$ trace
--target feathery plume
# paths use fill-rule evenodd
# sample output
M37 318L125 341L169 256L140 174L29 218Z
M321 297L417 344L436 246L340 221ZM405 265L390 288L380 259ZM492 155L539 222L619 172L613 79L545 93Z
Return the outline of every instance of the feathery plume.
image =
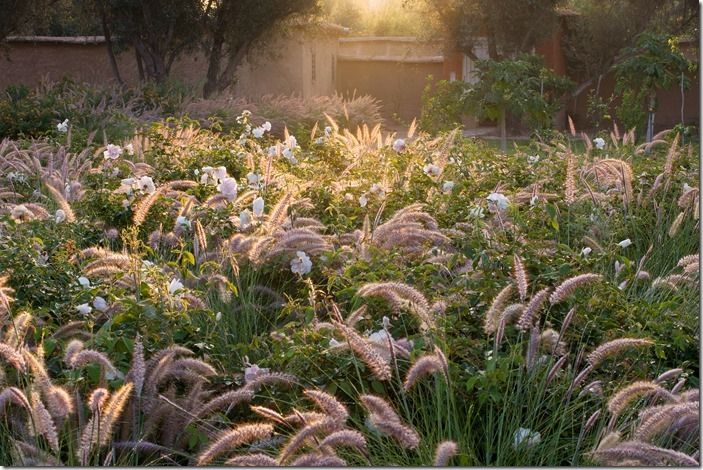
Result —
M31 398L31 412L33 427L36 431L36 433L43 435L47 440L51 448L54 452L58 452L59 448L58 434L53 419L41 400L39 394L36 392L32 392L30 396Z
M389 380L391 377L391 370L389 364L370 346L368 341L359 335L356 331L337 321L332 322L348 342L351 348L369 368L374 376L381 381Z
M220 434L214 442L206 449L198 455L196 464L202 466L210 464L215 458L224 453L232 450L244 444L269 437L273 432L273 426L269 424L257 423L240 425L233 429Z
M609 448L596 450L592 455L597 462L606 465L612 465L627 460L650 466L659 466L667 463L671 463L677 466L698 466L698 461L687 455L681 452L659 447L653 445L635 441L629 441L621 443Z
M14 367L17 371L24 372L26 369L26 362L24 357L16 350L10 346L4 343L0 343L0 358L3 358L6 362Z
M660 384L669 380L677 378L682 372L683 374L683 369L679 368L675 368L667 371L659 375L653 382L657 384Z
M539 316L538 314L548 297L551 289L547 287L539 291L533 296L520 317L517 324L518 329L524 332L531 328L535 321Z
M280 452L278 458L278 464L281 465L283 464L300 449L303 444L310 438L321 432L327 432L338 429L340 425L339 421L332 418L327 417L306 425L290 438L286 445Z
M423 294L409 285L397 282L385 282L383 283L372 283L366 284L359 289L357 293L363 297L376 296L383 297L390 301L394 308L399 309L407 305L410 311L416 315L420 321L420 326L423 330L435 328L434 319L430 314L430 307L429 303Z
M602 276L598 274L587 273L572 277L562 282L555 290L550 297L550 303L553 305L565 299L573 293L578 287L591 282L602 279Z
M254 393L251 389L242 388L242 389L231 391L217 396L194 411L193 415L198 418L207 416L218 410L222 409L226 407L230 407L243 402L248 402L252 400Z
M633 437L638 441L651 442L653 438L662 433L671 426L674 421L684 416L690 415L695 417L697 422L700 411L698 402L685 402L683 403L673 404L662 407L659 411L652 413L647 419L643 419L640 425L636 430Z
M417 359L407 373L403 386L406 391L409 391L417 381L423 376L436 373L444 370L443 364L435 354L425 355Z
M647 381L637 381L621 389L608 401L608 411L615 417L619 416L626 407L635 399L643 395L650 395L654 394L665 397L668 401L677 401L676 397L668 391L655 383Z
M359 449L360 451L364 452L366 447L366 441L364 436L360 432L349 429L343 429L332 433L326 437L320 442L319 447L320 448L327 446L332 448L342 446Z
M277 466L276 460L264 454L260 453L256 453L254 454L249 454L237 456L230 459L225 462L226 465L237 466L268 467L273 467Z
M435 456L433 466L438 467L443 467L447 466L450 459L455 456L458 452L458 446L456 442L452 441L445 441L440 443L437 447L435 452Z
M313 401L314 401L321 410L331 418L340 422L340 423L344 423L347 419L349 415L346 407L333 396L327 393L317 390L306 389L303 393Z
M631 338L621 338L610 341L601 345L588 355L587 359L589 363L594 368L606 359L615 355L626 349L651 345L654 343L649 339Z
M491 334L495 332L502 312L505 307L505 305L512 294L513 288L513 284L507 284L497 295L494 299L489 309L486 314L484 322L484 330L486 334Z
M263 385L278 384L286 385L290 386L299 383L297 377L291 374L280 373L276 372L270 372L257 375L254 379L248 381L242 390L258 391Z
M514 279L518 288L519 295L521 301L524 301L527 295L528 281L528 277L523 263L520 257L516 254L514 254L513 273Z
M418 447L420 442L420 437L414 429L407 425L403 424L402 420L388 403L381 398L373 395L361 395L360 398L364 406L370 413L369 417L372 423L381 432L389 435L398 441L404 448L413 449Z

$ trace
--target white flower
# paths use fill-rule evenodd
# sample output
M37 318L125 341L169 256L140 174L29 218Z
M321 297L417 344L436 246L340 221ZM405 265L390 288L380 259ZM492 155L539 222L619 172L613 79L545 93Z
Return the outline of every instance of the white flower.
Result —
M176 226L182 227L183 228L187 227L189 230L191 227L191 221L184 216L178 216L176 219Z
M530 202L530 206L534 206L539 200L539 196L537 195L535 195L531 197Z
M253 137L258 139L264 136L265 130L262 128L264 127L257 127L253 129L252 132Z
M594 145L595 143L596 148L600 150L604 149L605 145L605 140L602 138L598 137L593 140Z
M133 156L134 154L134 148L132 143L129 143L124 147L128 154L128 155Z
M426 175L431 176L437 176L439 175L441 171L439 167L433 164L428 164L424 166L423 170Z
M273 157L277 155L278 151L278 146L276 145L274 146L270 146L267 151L267 156L269 157Z
M252 206L252 210L255 217L260 217L263 215L264 207L264 200L263 198L259 196L253 201Z
M298 161L295 157L292 150L289 148L285 148L282 153L284 157L290 163L294 165L298 163Z
M118 145L108 144L105 151L103 153L105 159L112 159L112 160L116 159L123 153L123 149L119 146Z
M66 133L68 130L68 125L69 121L70 120L66 119L64 121L58 124L57 125L57 129L59 132Z
M367 195L361 195L358 200L361 208L366 207L366 206L368 202L368 198L365 196Z
M683 188L683 194L685 194L692 190L693 188L689 185L686 183L684 183Z
M257 175L259 174L252 172L250 172L246 175L249 185L254 185L254 186L258 185L258 184L260 180L260 175Z
M390 329L391 325L390 320L387 316L383 316L382 320L382 324L385 331L386 330Z
M88 278L83 276L80 276L78 279L78 283L83 287L87 288L90 287L90 282Z
M168 288L169 294L173 295L174 294L179 290L184 288L184 286L179 280L174 278L170 282Z
M226 167L222 166L219 166L213 170L214 177L218 179L217 180L221 181L227 178L228 176Z
M20 204L13 207L11 214L12 218L16 220L21 220L25 218L29 218L33 215L31 211L24 205Z
M60 223L64 221L66 218L66 216L65 211L64 211L61 209L57 209L56 213L55 214L55 221L56 223Z
M249 382L261 375L270 373L268 368L259 368L257 364L253 364L249 367L245 368L244 375L245 383Z
M619 246L622 248L626 248L632 244L631 240L628 238L619 242L618 245Z
M223 196L230 202L234 200L237 197L238 187L236 180L232 178L223 178L218 186L218 189Z
M513 448L516 449L520 446L524 444L528 447L531 447L541 442L541 436L539 432L533 431L529 429L520 427L514 434Z
M218 322L221 321L222 317L222 312L220 311L218 311L215 316L215 320Z
M589 247L584 247L581 252L581 255L585 257L589 255L592 251L593 250Z
M370 342L372 342L386 346L388 342L389 335L387 331L383 329L372 333L367 337Z
M96 310L103 312L107 310L109 306L104 298L100 296L96 296L93 301L93 308L94 306Z
M241 212L240 212L239 216L240 224L240 228L243 229L247 228L250 225L251 221L251 216L249 210L245 210Z
M287 148L294 149L297 147L297 140L294 135L290 135L286 141Z
M267 121L261 126L265 131L270 132L272 128L271 122Z
M503 211L503 210L507 209L509 205L509 201L507 197L501 193L494 193L489 194L487 198L489 202L489 208L491 204L499 210Z
M406 144L404 140L399 138L394 141L392 145L393 150L397 152L401 152L405 150L406 146Z
M333 130L331 126L326 126L324 129L324 133L326 137L329 137L331 134Z
M86 303L85 303L75 307L78 312L83 315L87 315L91 313L92 311L92 307Z
M528 159L529 164L533 165L537 163L538 162L540 158L539 155L534 155L530 156L527 156L527 161Z
M341 342L336 340L337 339L332 338L331 340L330 338L329 344L330 348L333 348L338 347L343 345L344 343Z
M456 184L452 181L446 181L443 183L442 190L444 193L448 193L452 192L453 189L455 185Z
M296 257L290 263L292 273L297 273L301 275L306 274L310 272L312 267L312 263L310 259L307 254L303 251L296 251Z
M616 277L618 276L624 267L625 266L624 262L622 265L617 259L614 264L614 266Z
M152 178L148 176L142 176L138 182L138 186L141 191L150 194L154 193L156 189Z
M383 197L385 193L385 191L382 186L378 183L374 183L371 187L369 192L376 195Z
M483 208L479 206L476 206L469 209L468 214L470 217L477 218L483 218L484 216L484 212Z

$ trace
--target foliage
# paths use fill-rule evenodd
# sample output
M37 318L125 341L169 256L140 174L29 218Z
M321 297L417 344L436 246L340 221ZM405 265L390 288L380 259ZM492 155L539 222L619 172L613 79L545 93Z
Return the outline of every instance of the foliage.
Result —
M461 126L462 118L466 113L466 106L464 102L465 84L460 81L449 81L443 80L433 83L433 78L429 76L422 95L422 109L419 123L421 129L431 133L445 132Z
M520 117L536 132L550 128L555 113L561 105L561 97L573 84L568 78L557 75L543 66L539 57L534 55L523 55L513 59L495 61L490 59L478 61L476 74L478 82L468 87L463 97L469 109L480 118L501 121L501 129L505 128L505 116L508 112ZM505 132L502 132L503 144L505 141Z
M637 455L635 464L658 464L661 457L698 460L699 321L699 242L700 218L697 146L683 145L675 132L662 133L650 144L636 145L634 132L613 131L598 149L584 133L580 151L564 135L500 157L488 146L454 132L439 135L417 134L414 124L402 135L387 134L378 126L347 129L330 118L328 129L299 142L285 132L277 138L249 113L241 113L227 133L186 118L158 120L127 139L79 148L71 139L5 140L0 143L0 363L3 373L0 425L0 463L90 465L220 464L230 459L256 459L260 463L298 463L417 466L430 464L442 442L450 465L542 465L633 464L613 453L628 448L642 432L645 415L674 407L685 420L680 427L645 437L649 451ZM615 407L612 398L634 384L652 392ZM319 446L333 437L352 444ZM96 400L104 392L125 402Z

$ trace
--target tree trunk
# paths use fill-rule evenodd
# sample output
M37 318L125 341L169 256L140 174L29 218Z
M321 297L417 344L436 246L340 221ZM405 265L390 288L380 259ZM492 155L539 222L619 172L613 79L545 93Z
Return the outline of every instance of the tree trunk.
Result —
M503 153L507 153L507 142L506 119L506 111L504 107L502 107L500 113L499 121L500 131L500 136L501 150Z
M651 143L653 136L655 111L656 107L656 92L651 92L649 96L648 105L648 119L646 133L646 142Z
M105 11L101 3L101 12L102 26L106 42L106 46L110 64L113 74L119 85L123 86L124 82L121 77L116 59L114 52L113 45L111 38L111 33L109 28Z
M135 54L135 58L137 65L138 72L139 78L139 82L142 83L145 81L144 69L143 62L141 55L135 44L133 42L133 46Z

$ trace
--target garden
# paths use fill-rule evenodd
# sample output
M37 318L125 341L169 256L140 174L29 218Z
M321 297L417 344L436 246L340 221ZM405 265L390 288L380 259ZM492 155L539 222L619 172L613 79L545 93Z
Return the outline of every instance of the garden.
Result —
M0 144L1 169L2 368L0 462L18 465L449 465L698 464L699 311L699 148L675 131L660 132L649 144L618 128L592 136L574 130L503 153L455 131L431 135L411 126L399 135L385 134L380 125L345 128L331 117L295 133L243 111L223 129L221 118L203 121L170 117L165 97L154 107L145 101L146 90L108 102L97 90L68 82L3 101L14 113L65 113L43 128L41 117L20 119L37 130L20 130ZM91 118L91 100L110 103L101 120ZM80 94L82 106L62 107Z
M588 119L559 118L577 83L551 69L534 51L534 25L576 16L555 10L556 1L447 1L452 11L440 19L468 56L478 42L465 31L516 15L514 29L495 29L489 39L516 53L501 57L493 43L490 57L474 61L476 80L428 81L417 120L390 123L378 98L362 94L233 96L234 70L256 37L268 34L270 23L247 20L242 7L281 25L296 13L316 13L317 2L268 0L207 2L21 2L2 0L37 16L32 35L62 27L58 35L102 33L115 72L120 47L134 47L139 84L93 84L73 78L7 86L0 95L0 466L700 466L700 145L695 122L684 119L684 96L697 80L697 64L680 51L676 37L630 15L613 15L624 37L618 47L582 40L589 34L608 38L597 1L566 2L580 7L581 30L566 32L590 47L570 52L582 58L583 75L600 76L587 96ZM325 2L328 18L351 18L368 34L420 34L417 11L394 16L395 9L418 2L387 2L383 15L358 11L362 2ZM206 48L207 79L195 89L170 74L175 58L197 47ZM681 93L681 119L663 129L660 94L673 88ZM461 127L468 114L495 126L501 142L466 136ZM681 19L690 9L686 1L664 2L652 17ZM28 27L0 22L0 39ZM598 92L606 73L613 79L612 94ZM626 12L641 0L611 2ZM519 131L530 137L508 143L509 134ZM88 31L76 11L93 18ZM524 6L549 5L549 15Z

